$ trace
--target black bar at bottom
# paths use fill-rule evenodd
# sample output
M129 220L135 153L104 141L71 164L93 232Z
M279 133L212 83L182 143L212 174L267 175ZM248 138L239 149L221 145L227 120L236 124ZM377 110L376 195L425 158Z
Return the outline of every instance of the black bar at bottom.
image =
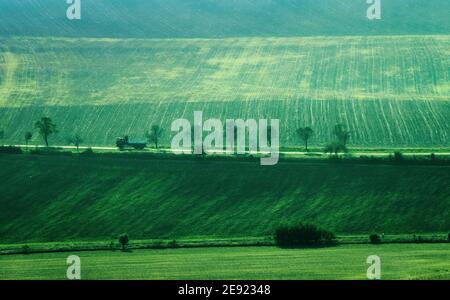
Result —
M23 292L34 294L38 294L62 296L87 296L98 293L127 299L132 295L139 294L141 299L151 299L155 296L168 297L185 297L203 299L242 297L254 298L259 297L266 298L290 296L296 296L300 299L315 296L333 297L340 295L347 297L355 296L364 297L368 295L384 297L385 293L400 292L402 296L415 294L429 291L446 293L450 286L448 281L0 281L0 289L3 293L9 289L17 295Z

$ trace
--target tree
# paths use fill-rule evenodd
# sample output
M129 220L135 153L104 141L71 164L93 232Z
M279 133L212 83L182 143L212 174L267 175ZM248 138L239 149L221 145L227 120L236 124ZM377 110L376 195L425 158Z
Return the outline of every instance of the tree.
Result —
M83 139L77 134L73 135L75 136L69 138L68 141L69 144L73 144L77 149L77 152L79 152L79 146L83 143Z
M339 142L345 146L348 144L350 137L350 132L346 130L346 129L342 124L338 124L336 125L335 125L333 133L336 137L338 142Z
M24 137L26 145L26 149L28 149L28 145L30 140L32 139L33 135L33 133L31 132L26 132L24 135Z
M381 243L381 239L380 235L379 235L375 233L374 233L370 235L369 238L370 242L373 244L379 244Z
M298 224L300 225L288 226L282 226L276 229L274 238L277 245L281 247L290 247L309 246L330 245L334 243L335 237L333 233L329 231L319 228L313 224Z
M53 122L51 118L47 117L42 117L41 120L37 121L35 124L35 128L38 129L39 133L44 140L45 143L48 148L49 144L48 139L50 135L58 132L56 125Z
M146 137L149 143L154 143L156 149L160 148L159 147L159 141L163 133L163 129L158 125L153 125L151 128L150 132L146 132Z
M326 146L324 150L325 153L335 154L336 157L338 157L339 152L348 152L347 144L348 144L350 137L350 132L346 130L346 128L342 125L340 124L336 124L334 128L333 133L336 137L334 141Z
M122 251L123 249L124 251L127 246L129 242L129 238L127 233L120 235L119 238L119 243L120 243L122 247Z
M299 128L297 131L298 136L304 141L305 145L306 152L308 152L308 143L309 139L313 136L314 132L310 127L306 127L304 128Z
M404 159L404 157L402 153L403 152L397 151L394 154L394 160L397 162L402 162Z

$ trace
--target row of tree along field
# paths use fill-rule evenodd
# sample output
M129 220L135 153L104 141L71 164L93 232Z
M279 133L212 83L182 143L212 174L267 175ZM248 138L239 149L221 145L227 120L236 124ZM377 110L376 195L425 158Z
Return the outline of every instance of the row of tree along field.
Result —
M146 131L145 136L145 141L133 142L130 139L127 135L116 140L116 146L121 150L132 148L139 150L141 150L147 147L147 143L153 144L155 149L159 149L161 137L165 134L165 130L158 125L152 125L150 131ZM351 137L351 133L342 124L337 124L333 129L334 140L327 144L323 151L326 153L335 154L336 156L340 153L345 153L349 151L347 146ZM52 135L59 133L58 127L50 117L42 117L41 119L35 122L35 129L47 147L51 146L49 140ZM310 127L297 128L297 136L304 144L305 151L309 152L309 144L314 135L314 130ZM66 139L67 143L76 147L78 152L84 140L80 134L76 134ZM27 148L34 134L31 130L24 133L24 140ZM4 130L0 130L0 140L4 139L5 135ZM268 137L269 143L271 138L269 133Z
M298 223L300 224L288 225L284 225L276 228L273 238L274 243L279 247L284 248L320 247L329 246L334 246L340 244L337 239L335 233L321 228L311 223ZM438 239L425 238L420 235L412 234L410 238L398 242L401 243L450 243L450 232L446 236L442 233L442 238ZM108 245L110 249L115 249L119 244L122 251L127 251L130 243L130 236L126 233L118 235L117 243L112 242ZM384 240L385 234L372 233L368 237L367 242L372 244L393 243L388 240ZM175 239L164 245L162 243L157 244L155 248L177 248L182 247ZM30 253L30 248L26 244L20 253ZM261 243L262 246L272 245L272 242Z

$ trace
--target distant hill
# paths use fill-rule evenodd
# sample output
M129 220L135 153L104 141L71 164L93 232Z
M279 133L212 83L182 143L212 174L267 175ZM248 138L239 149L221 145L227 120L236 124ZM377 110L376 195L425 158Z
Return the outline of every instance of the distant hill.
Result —
M448 15L450 4L449 0L394 0L382 1L382 21L370 22L366 19L367 0L82 0L82 21L72 21L66 19L67 5L64 0L1 0L0 5L0 36L53 36L86 37L134 37L145 38L204 37L267 36L365 35L430 34L448 34L450 26Z
M257 236L271 234L276 226L283 223L313 222L337 232L369 234L374 231L389 233L445 232L450 229L450 172L449 167L425 166L349 165L298 163L281 163L274 167L261 167L258 163L244 162L147 160L118 158L97 158L37 156L0 156L0 177L2 181L0 188L0 243L35 241L90 240L115 238L119 233L128 232L133 239L144 238L168 238L198 236Z
M192 118L193 110L202 110L209 118L277 118L281 120L281 146L298 146L301 142L296 134L298 126L312 126L315 131L313 145L322 146L330 142L332 127L341 122L352 131L351 146L359 147L450 147L450 101L449 60L450 30L448 13L450 4L449 0L382 0L382 21L370 21L366 18L367 0L82 0L82 20L70 22L66 17L67 3L63 0L0 0L0 129L5 131L3 143L23 144L24 133L33 129L34 122L45 115L54 119L61 131L50 140L53 145L65 145L69 135L81 134L86 144L97 146L113 146L116 137L127 134L138 139L154 124L159 124L167 131L161 142L170 145L170 124L177 118ZM37 134L31 143L41 143Z

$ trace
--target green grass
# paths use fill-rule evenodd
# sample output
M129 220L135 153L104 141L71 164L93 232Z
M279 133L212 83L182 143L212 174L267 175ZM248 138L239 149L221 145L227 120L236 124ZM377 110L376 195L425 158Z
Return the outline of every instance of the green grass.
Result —
M197 236L195 237L185 237L178 239L168 239L130 240L127 249L131 250L154 249L193 248L233 247L277 246L273 236L267 236L253 237L249 236L243 237L225 237L203 236ZM76 241L11 244L0 244L0 255L25 254L47 253L68 252L102 251L109 250L120 250L121 246L116 237L109 240L85 241ZM418 235L408 234L390 234L382 236L382 244L435 244L448 242L448 233L422 233L420 236L421 242L418 241ZM371 244L370 240L368 235L354 234L336 235L336 245L360 244Z
M435 245L350 245L317 249L282 249L270 247L225 248L149 250L139 250L129 253L117 252L89 252L77 253L81 259L81 279L177 279L181 280L196 279L347 279L365 280L368 266L366 260L369 255L378 255L381 259L382 279L450 279L450 244L437 244ZM0 256L0 279L65 279L67 253L58 253L54 254L10 255Z
M450 229L449 166L330 164L319 163L285 162L271 168L261 167L258 162L176 160L158 159L130 159L119 157L77 157L25 155L21 156L1 155L0 216L0 243L96 240L115 240L119 233L127 232L135 240L203 236L230 237L262 236L271 235L275 227L282 223L313 222L337 233L369 233L376 230L381 233L446 232Z

